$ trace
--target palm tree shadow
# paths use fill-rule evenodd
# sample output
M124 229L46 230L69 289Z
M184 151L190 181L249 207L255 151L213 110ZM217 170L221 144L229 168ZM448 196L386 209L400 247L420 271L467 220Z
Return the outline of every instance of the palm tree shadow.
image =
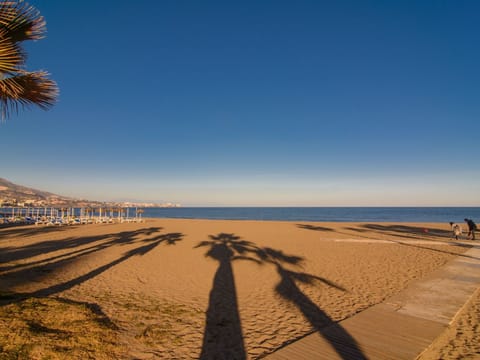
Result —
M136 237L140 235L149 236L161 231L162 227L151 227L130 231L125 231L119 233L67 238L60 240L48 240L34 243L19 247L3 247L0 256L0 264L8 262L13 262L17 265L0 266L0 271L23 266L18 265L18 261L30 265L34 263L31 261L26 261L30 258L40 255L44 255L62 250L71 254L84 252L86 246L95 251L107 248L113 245L130 244L134 242ZM54 260L54 256L49 256L47 261ZM64 257L65 255L59 256Z
M311 325L333 348L342 359L366 359L357 342L340 324L334 321L318 306L306 295L302 291L296 283L312 285L316 282L322 283L342 291L346 290L332 282L320 277L302 272L291 271L284 267L283 263L287 263L293 265L299 265L299 260L291 257L287 257L282 253L267 247L264 251L266 255L265 261L272 263L276 268L277 272L280 277L280 281L275 288L276 292L284 299L297 307L305 318Z
M214 276L212 289L209 295L209 303L206 316L206 322L202 345L201 353L199 359L246 359L246 354L240 317L239 313L235 283L232 266L233 260L249 258L245 254L253 250L253 246L250 242L243 240L233 234L221 233L215 236L210 234L210 240L199 243L196 247L210 247L205 256L212 258L220 263Z
M335 322L306 295L302 291L296 283L311 284L319 282L335 288L341 291L346 290L325 278L301 272L297 272L288 269L283 265L299 266L304 259L297 256L285 254L281 251L270 248L259 248L251 242L244 240L233 234L220 233L216 235L210 235L210 240L200 242L195 248L208 247L208 252L204 255L220 262L214 277L212 289L210 293L201 353L199 359L246 359L247 355L245 348L232 265L233 261L240 260L250 260L260 265L265 264L273 264L280 278L275 290L282 298L295 305L314 329L322 335L331 345L342 359L366 359L354 338L339 324Z
M161 234L154 237L142 240L141 243L146 243L145 245L139 246L126 252L120 257L87 273L67 281L53 285L52 286L28 293L19 293L15 294L9 299L3 299L2 305L24 299L30 297L45 297L60 293L73 287L81 284L101 274L111 268L122 263L132 257L137 256L142 256L148 253L164 242L167 245L174 245L183 238L183 234L179 233L168 233L166 234Z
M306 224L296 224L297 227L301 229L317 231L332 232L334 231L334 229L322 226Z

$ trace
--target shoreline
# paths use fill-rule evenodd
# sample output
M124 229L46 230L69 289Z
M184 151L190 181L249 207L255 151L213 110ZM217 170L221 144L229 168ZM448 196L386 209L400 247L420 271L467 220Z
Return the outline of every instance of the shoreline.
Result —
M7 210L2 218L0 213L0 222L4 222L7 217L11 220L23 218L35 222L41 222L46 217L55 222L62 222L62 220L82 222L89 222L98 220L119 222L123 220L137 220L141 218L164 219L199 219L277 221L354 222L400 222L404 223L419 222L444 223L452 222L463 223L464 218L471 218L480 223L480 207L194 207L172 208L120 208L98 207L96 208L19 208Z

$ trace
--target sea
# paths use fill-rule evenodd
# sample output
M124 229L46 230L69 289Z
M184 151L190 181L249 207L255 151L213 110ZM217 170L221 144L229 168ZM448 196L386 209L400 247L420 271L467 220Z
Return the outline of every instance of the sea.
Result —
M436 223L463 222L465 218L473 219L475 223L480 223L480 207L182 207L178 208L144 208L143 218L208 219L241 220L284 221L348 222L431 222Z

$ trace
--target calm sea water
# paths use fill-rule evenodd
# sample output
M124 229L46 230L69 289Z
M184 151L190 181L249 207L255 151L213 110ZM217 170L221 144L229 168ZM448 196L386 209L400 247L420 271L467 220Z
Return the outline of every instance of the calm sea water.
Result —
M145 208L143 216L148 218L170 218L205 219L252 220L308 221L353 222L463 222L463 218L472 218L476 223L480 223L480 207L209 207L205 208L197 207L185 208Z

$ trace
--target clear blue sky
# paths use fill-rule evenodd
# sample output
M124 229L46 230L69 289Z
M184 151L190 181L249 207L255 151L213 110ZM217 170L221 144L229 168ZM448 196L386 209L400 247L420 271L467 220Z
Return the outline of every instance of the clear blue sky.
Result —
M0 126L0 176L22 184L70 196L104 200L164 200L190 205L372 205L480 205L480 21L480 2L476 1L224 1L79 1L41 0L29 1L46 17L48 33L46 39L25 44L29 55L28 70L47 69L60 86L60 100L50 111L24 110Z

